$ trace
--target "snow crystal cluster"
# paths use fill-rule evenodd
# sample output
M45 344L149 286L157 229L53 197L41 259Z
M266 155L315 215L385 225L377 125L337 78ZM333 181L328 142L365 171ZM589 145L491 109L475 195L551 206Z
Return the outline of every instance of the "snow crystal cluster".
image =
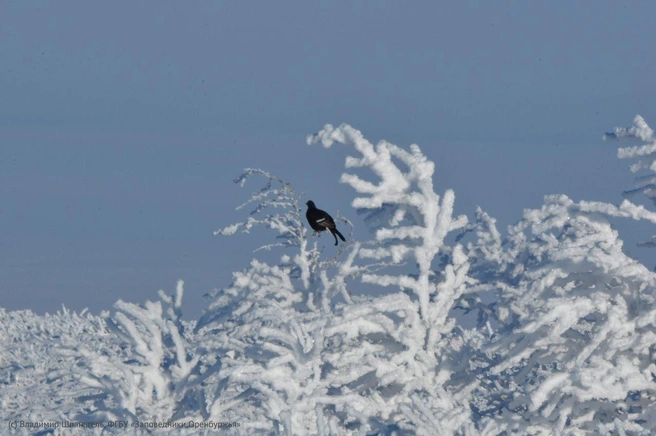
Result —
M374 237L359 241L349 219L335 218L352 229L347 243L329 252L304 221L303 198L284 180L259 169L248 169L235 181L242 185L254 179L265 181L240 208L252 208L246 220L215 232L227 236L261 227L275 232L261 247L274 255L274 262L256 258L244 269L234 273L231 285L208 293L209 307L196 323L182 320L182 281L172 296L160 291L160 300L140 305L118 301L113 313L92 314L63 311L53 315L0 311L0 412L5 422L174 423L179 434L210 434L217 428L187 424L222 423L225 434L467 434L653 434L656 430L656 273L626 253L613 220L626 219L656 223L656 213L630 200L641 194L656 203L656 137L639 115L631 128L618 128L604 139L635 139L643 144L619 149L619 158L637 160L629 169L646 172L618 205L589 201L576 202L564 195L549 195L539 209L525 210L522 218L503 232L497 228L495 219L479 208L471 217L454 215L454 191L435 192L434 165L415 144L407 150L384 141L372 144L350 125L326 126L307 141L330 148L339 143L351 150L341 181L356 191L352 204ZM108 425L84 431L99 434L126 431ZM170 432L170 428L134 427L133 433ZM69 433L60 427L54 434Z

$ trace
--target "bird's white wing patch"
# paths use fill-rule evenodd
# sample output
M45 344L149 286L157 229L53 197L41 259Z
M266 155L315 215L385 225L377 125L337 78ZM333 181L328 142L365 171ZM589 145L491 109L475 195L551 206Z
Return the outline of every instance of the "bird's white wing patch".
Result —
M323 218L316 220L316 223L319 223L326 220L326 218Z

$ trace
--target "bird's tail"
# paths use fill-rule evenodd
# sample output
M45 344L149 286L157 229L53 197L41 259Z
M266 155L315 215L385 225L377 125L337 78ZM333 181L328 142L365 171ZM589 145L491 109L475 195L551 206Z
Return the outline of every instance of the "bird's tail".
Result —
M346 241L344 236L335 228L336 229L332 229L336 235L337 234L340 238L341 240L345 242Z

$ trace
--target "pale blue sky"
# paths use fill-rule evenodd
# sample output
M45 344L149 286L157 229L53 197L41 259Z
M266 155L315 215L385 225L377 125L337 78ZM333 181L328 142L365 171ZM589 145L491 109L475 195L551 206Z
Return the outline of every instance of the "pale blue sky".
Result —
M305 146L304 137L328 123L348 122L374 141L385 139L405 147L415 141L436 164L436 187L455 189L457 212L471 215L478 204L505 225L519 218L524 207L537 207L546 193L565 193L574 198L617 202L632 181L625 162L616 161L614 144L601 143L601 134L616 125L628 125L637 113L656 126L656 62L653 31L655 2L226 2L45 2L3 1L0 10L0 307L52 312L60 307L106 309L119 297L133 302L156 297L157 289L173 290L178 277L187 281L186 314L197 317L204 304L201 295L213 288L229 285L231 271L245 267L259 241L253 237L214 238L211 231L234 222L240 215L231 211L251 192L230 183L243 167L260 167L287 179L323 208L358 220L349 206L351 191L338 183L346 153L342 148L327 150Z

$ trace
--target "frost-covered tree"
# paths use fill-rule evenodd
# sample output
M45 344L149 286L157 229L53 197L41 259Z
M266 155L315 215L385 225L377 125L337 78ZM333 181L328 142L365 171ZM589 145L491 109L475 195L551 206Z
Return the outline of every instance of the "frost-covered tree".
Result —
M117 420L159 422L169 422L196 415L198 407L193 383L198 376L199 366L193 336L193 326L182 321L181 307L183 294L183 282L179 280L174 297L160 291L161 302L147 302L143 306L119 300L115 305L116 313L105 319L106 328L120 348L90 349L81 344L79 352L83 358L83 364L78 371L80 381L97 392L94 396L94 405L76 416L79 420L104 422Z
M509 229L507 238L502 241L493 224L480 213L478 222L479 242L470 246L470 251L479 253L480 277L486 276L488 288L496 289L497 298L489 305L480 304L495 322L492 343L482 349L491 364L479 377L482 383L475 393L474 408L481 417L479 428L486 433L494 434L504 431L536 434L571 433L654 432L656 422L654 412L655 389L656 313L654 295L656 288L656 275L622 251L622 242L609 222L609 216L656 221L656 215L624 201L619 207L597 202L575 202L563 195L547 196L542 209L525 211L523 219Z
M241 430L247 433L260 431L266 433L272 431L293 434L334 432L336 419L324 415L330 384L322 375L324 371L321 353L324 348L325 328L336 299L351 303L345 284L348 277L359 272L352 264L360 244L354 244L347 253L340 249L335 257L324 260L316 239L310 243L297 196L289 184L264 171L248 169L235 181L242 184L251 176L263 176L267 182L263 188L255 192L246 204L253 204L253 211L245 222L219 230L218 234L232 234L238 230L247 232L257 224L275 230L280 242L260 247L270 249L277 247L286 249L278 265L269 265L263 261L253 260L249 268L235 274L231 287L213 292L210 297L213 301L209 309L199 321L197 328L208 359L203 362L210 369L206 373L206 412L211 420L226 419L243 423Z
M308 338L305 332L299 329L294 316L308 311L296 311L294 306L313 306L320 301L321 295L311 292L304 295L292 285L292 280L297 279L309 288L316 274L318 251L316 247L310 248L300 219L301 215L297 200L291 187L278 178L260 170L248 169L235 181L243 185L251 176L258 175L264 177L268 183L238 209L253 203L254 208L247 221L219 230L216 234L230 235L237 231L248 232L255 226L260 225L273 229L279 234L278 242L260 247L269 250L275 247L292 247L298 249L294 257L285 257L282 266L272 266L254 259L249 269L234 274L234 281L230 287L210 293L212 303L195 328L201 337L206 356L202 361L207 369L204 373L205 399L206 404L203 411L211 419L231 419L245 424L244 431L269 431L274 426L292 428L291 413L283 406L294 400L294 394L281 387L293 380L293 371L283 374L289 365L282 364L267 371L266 363L273 357L294 354L301 362L308 349ZM271 209L274 213L259 216Z
M359 257L396 264L410 262L417 266L415 271L404 273L392 268L362 275L361 282L388 288L390 293L374 300L361 302L368 314L362 316L363 308L353 306L345 307L343 318L336 321L350 340L344 354L353 353L363 362L356 373L346 376L355 381L367 380L367 391L379 395L377 407L401 428L425 434L473 431L467 398L472 384L465 382L452 391L446 390L453 375L452 360L457 358L464 337L453 330L457 322L451 311L467 286L474 282L468 277L469 260L460 243L450 247L445 240L448 234L467 225L466 216L453 217L454 191L448 190L441 196L435 193L433 185L434 164L425 157L418 146L413 144L408 151L383 140L375 146L365 139L360 132L348 125L337 127L328 125L317 134L308 138L308 143L319 143L328 148L336 142L353 146L360 156L346 158L346 168L369 168L380 181L375 184L352 173L342 175L341 181L351 186L360 195L351 204L365 215L365 221L375 233L376 247L360 249ZM362 343L371 346L373 353L362 352Z

